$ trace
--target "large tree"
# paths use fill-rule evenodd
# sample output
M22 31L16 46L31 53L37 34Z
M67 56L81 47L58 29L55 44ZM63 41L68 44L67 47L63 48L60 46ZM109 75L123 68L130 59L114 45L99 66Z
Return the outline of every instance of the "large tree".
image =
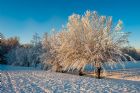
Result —
M97 71L97 77L100 78L100 73L102 68L103 70L105 64L113 67L115 64L119 64L123 65L124 62L127 62L127 58L128 58L133 61L133 58L127 54L126 54L122 51L122 47L123 48L127 45L128 41L127 36L128 38L128 33L121 31L122 29L122 22L120 19L115 27L112 24L112 17L100 16L95 12L88 11L84 14L86 15L81 16L77 14L72 14L74 15L70 16L66 27L63 27L61 32L55 33L50 37L50 44L51 48L50 50L53 56L55 56L51 62L53 65L57 66L59 65L62 69L63 70L72 70L77 69L81 72L87 64L91 64L92 66L96 67Z

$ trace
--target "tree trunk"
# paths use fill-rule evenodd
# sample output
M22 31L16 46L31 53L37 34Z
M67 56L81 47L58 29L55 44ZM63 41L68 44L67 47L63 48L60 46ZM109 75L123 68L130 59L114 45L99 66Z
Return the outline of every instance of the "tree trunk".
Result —
M84 74L82 70L82 67L79 71L79 75L81 76L85 75Z
M100 79L101 77L101 67L97 67L97 71L96 75L97 73L97 78Z
M61 72L62 70L62 66L58 64L56 64L56 72Z

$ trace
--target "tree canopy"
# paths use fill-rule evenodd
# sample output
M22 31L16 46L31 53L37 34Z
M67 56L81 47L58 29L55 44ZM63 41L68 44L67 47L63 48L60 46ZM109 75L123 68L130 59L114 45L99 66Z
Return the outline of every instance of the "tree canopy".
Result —
M123 48L128 45L128 37L129 33L123 32L122 29L122 24L123 24L121 20L120 19L115 27L113 23L112 22L112 17L103 16L99 16L94 10L94 12L90 11L86 11L86 13L85 14L81 16L77 14L74 14L69 17L66 27L63 27L61 32L55 33L49 37L50 42L49 42L51 47L50 52L52 53L53 59L49 61L54 65L58 63L61 67L62 65L63 70L78 69L80 70L82 67L82 69L88 64L90 64L95 67L104 67L104 64L106 64L113 67L116 63L123 65L123 63L128 61L127 58L131 59L129 60L134 60L132 57L122 51L122 47Z

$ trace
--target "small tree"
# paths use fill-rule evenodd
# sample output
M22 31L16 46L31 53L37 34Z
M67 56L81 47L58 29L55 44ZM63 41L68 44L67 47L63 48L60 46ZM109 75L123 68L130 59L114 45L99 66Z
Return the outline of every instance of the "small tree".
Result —
M128 33L123 32L121 31L122 27L122 22L123 21L119 20L117 25L115 26L112 25L112 17L100 16L96 13L98 12L93 12L87 11L84 16L81 16L77 14L72 14L74 15L70 16L66 27L61 29L63 30L62 31L54 34L50 37L50 42L51 50L49 51L53 51L53 59L52 63L53 65L58 64L62 66L63 70L72 70L76 69L80 71L81 72L87 64L91 64L93 66L97 68L97 77L100 78L100 73L106 64L112 67L116 64L118 63L122 65L123 65L124 62L127 62L127 58L128 58L133 61L133 58L127 54L126 55L123 51L122 53L122 48L123 48L127 45L128 41L127 36L128 38Z
M35 46L40 44L41 40L41 38L38 33L35 33L33 36L32 41L31 39L31 43Z
M41 60L40 54L41 56L43 51L42 50L42 45L41 38L38 33L36 33L33 35L33 39L31 41L32 46L29 50L28 52L29 52L28 56L28 60L29 60L31 66L37 67L39 64L40 66Z

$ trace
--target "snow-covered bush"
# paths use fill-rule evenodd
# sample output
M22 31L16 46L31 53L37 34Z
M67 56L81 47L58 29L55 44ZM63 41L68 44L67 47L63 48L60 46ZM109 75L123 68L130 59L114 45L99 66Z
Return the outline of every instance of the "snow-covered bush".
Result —
M42 47L41 40L39 40L39 38L38 34L35 34L33 37L32 44L28 44L17 46L19 47L14 48L6 54L6 59L8 64L11 65L15 65L26 66L30 66L34 67L41 66L41 59L40 55L42 55Z
M105 67L103 66L106 64L112 67L117 63L123 65L124 62L127 62L127 58L128 58L133 61L133 58L127 54L125 54L122 50L126 45L127 47L128 39L127 40L128 35L129 34L122 31L122 22L123 21L119 20L117 25L115 26L112 25L112 17L100 16L95 12L88 11L84 14L86 15L81 16L77 14L72 14L74 15L70 16L66 27L62 28L62 31L57 33L52 34L49 38L49 43L48 45L50 46L49 51L50 53L48 57L52 58L48 62L53 64L51 65L57 65L59 64L62 68L64 70L72 70L76 69L81 70L88 64L90 64L95 67L97 68L97 72L99 72L98 77L100 76L100 70ZM47 43L45 40L45 44Z
M8 52L8 54L6 54L7 64L12 65L26 66L29 66L29 63L27 57L28 59L27 55L28 51L26 48L22 47L17 47Z
M19 47L17 47L8 52L5 56L6 56L7 64L12 65L27 66L37 67L40 63L40 57L42 50L42 48L38 46L33 46L35 47L31 46L29 47L21 46Z

